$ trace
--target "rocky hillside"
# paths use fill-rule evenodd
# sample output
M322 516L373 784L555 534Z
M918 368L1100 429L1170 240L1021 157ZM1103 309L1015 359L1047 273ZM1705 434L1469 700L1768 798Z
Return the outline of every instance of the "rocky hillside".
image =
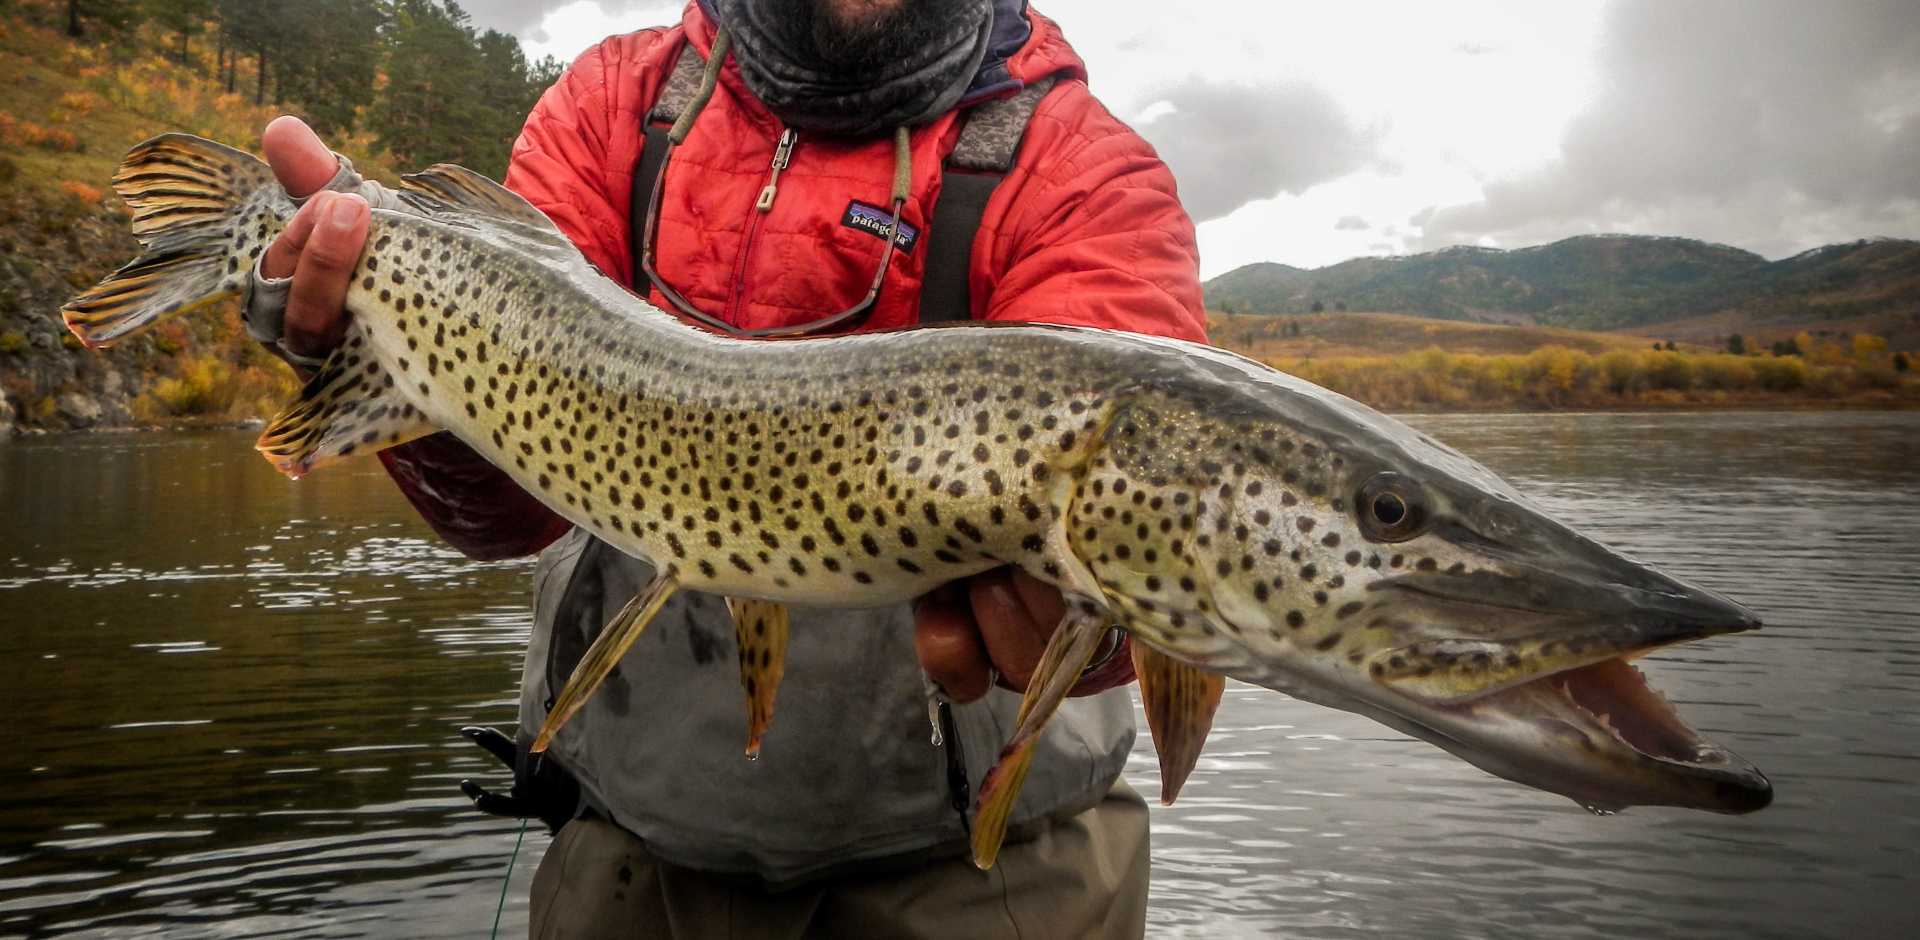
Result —
M1578 237L1542 246L1511 250L1459 247L1410 256L1358 258L1312 271L1279 264L1251 264L1217 277L1205 285L1210 307L1237 313L1301 313L1320 310L1367 310L1462 320L1532 323L1586 329L1642 328L1670 321L1729 313L1738 315L1722 326L1728 332L1772 325L1797 329L1825 321L1920 318L1920 242L1879 238L1829 246L1777 261L1727 246L1681 238L1608 235Z

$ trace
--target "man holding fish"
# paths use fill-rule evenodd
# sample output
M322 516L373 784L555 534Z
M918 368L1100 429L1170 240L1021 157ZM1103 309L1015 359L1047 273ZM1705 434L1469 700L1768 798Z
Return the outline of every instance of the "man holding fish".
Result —
M1118 777L1133 743L1128 639L1113 632L1040 739L997 866L983 873L968 862L968 805L1015 720L1019 697L1063 611L1057 589L1007 568L937 590L907 610L795 610L779 717L757 761L741 757L742 721L728 610L721 598L682 592L655 619L655 643L635 652L539 762L526 749L582 649L649 578L648 567L579 531L447 433L383 451L389 473L430 524L454 547L481 559L542 553L517 744L482 728L467 733L517 769L511 796L466 788L484 810L542 817L558 831L534 881L532 931L537 936L732 936L749 923L753 935L1136 936L1143 932L1148 858L1145 805ZM1018 0L699 0L676 26L611 38L580 57L535 109L514 149L507 185L538 207L602 270L664 308L715 331L780 339L897 328L943 320L1039 320L1203 340L1194 229L1154 151L1089 95L1084 67L1053 23ZM299 368L314 368L347 332L342 303L368 231L369 201L392 206L394 194L363 182L296 119L269 125L262 146L283 186L305 204L262 260L248 318Z

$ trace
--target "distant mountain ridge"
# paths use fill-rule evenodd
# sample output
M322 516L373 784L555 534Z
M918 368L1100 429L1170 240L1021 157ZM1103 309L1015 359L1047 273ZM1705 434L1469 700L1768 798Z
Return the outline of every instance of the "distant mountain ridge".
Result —
M1834 320L1889 314L1920 316L1920 241L1880 238L1830 245L1774 262L1742 249L1688 238L1595 234L1517 250L1459 246L1416 255L1357 258L1313 270L1273 263L1247 264L1205 283L1209 308L1238 313L1308 313L1317 302L1324 308L1400 313L1446 319L1521 322L1588 329L1617 329L1732 312L1743 322Z

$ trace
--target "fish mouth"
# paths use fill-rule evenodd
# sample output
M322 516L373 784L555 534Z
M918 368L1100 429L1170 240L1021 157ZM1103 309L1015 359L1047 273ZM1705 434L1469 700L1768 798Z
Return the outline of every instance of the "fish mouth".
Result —
M1428 705L1414 721L1434 733L1429 739L1486 770L1515 781L1570 797L1597 812L1608 812L1634 805L1665 805L1740 815L1765 808L1772 800L1772 784L1756 766L1689 727L1666 697L1654 689L1628 656L1617 656L1550 674L1456 703Z
M1757 811L1771 803L1772 785L1754 765L1692 729L1632 662L1658 649L1761 627L1753 612L1727 598L1639 565L1568 532L1558 542L1535 547L1534 555L1557 559L1552 566L1514 562L1465 573L1417 572L1377 584L1411 641L1369 656L1367 671L1384 698L1375 698L1407 730L1498 776L1567 796L1596 811L1639 805L1666 805L1733 814Z

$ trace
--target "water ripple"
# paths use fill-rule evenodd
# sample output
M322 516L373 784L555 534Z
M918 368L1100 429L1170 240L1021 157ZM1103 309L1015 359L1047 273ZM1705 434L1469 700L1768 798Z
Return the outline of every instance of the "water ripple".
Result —
M474 936L488 927L515 824L473 814L455 787L465 777L500 783L506 774L455 734L461 724L511 724L527 631L527 562L473 563L435 543L372 465L287 484L251 455L245 434L49 438L0 446L0 661L10 666L0 705L31 746L31 767L0 791L0 935L207 937ZM1151 935L1171 937L1843 937L1914 936L1920 805L1914 786L1920 732L1920 415L1456 415L1417 419L1422 428L1493 466L1554 512L1622 550L1737 597L1761 613L1769 628L1650 656L1644 667L1693 722L1770 771L1779 790L1775 807L1753 817L1729 818L1654 809L1595 819L1563 800L1494 779L1431 747L1358 718L1230 684L1211 743L1174 808L1154 807ZM502 929L524 933L526 885L546 839L528 838ZM1157 764L1144 735L1126 774L1144 792L1157 792Z

